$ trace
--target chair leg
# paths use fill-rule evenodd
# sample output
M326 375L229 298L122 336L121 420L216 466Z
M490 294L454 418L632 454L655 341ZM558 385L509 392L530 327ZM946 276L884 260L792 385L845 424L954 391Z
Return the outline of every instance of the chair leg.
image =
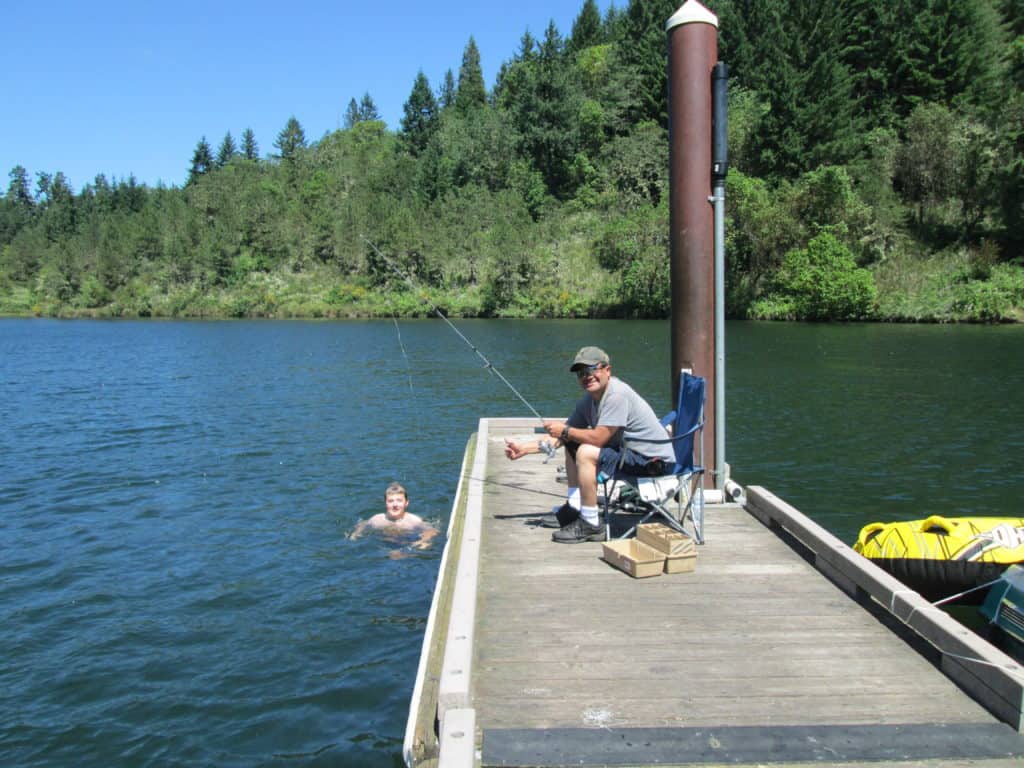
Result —
M684 526L688 517L694 527L692 536L697 544L704 544L703 522L704 514L704 504L703 483L698 481L693 487L679 517L680 524Z
M610 527L610 494L608 484L608 479L601 480L603 491L603 516L605 531L605 541L611 541Z

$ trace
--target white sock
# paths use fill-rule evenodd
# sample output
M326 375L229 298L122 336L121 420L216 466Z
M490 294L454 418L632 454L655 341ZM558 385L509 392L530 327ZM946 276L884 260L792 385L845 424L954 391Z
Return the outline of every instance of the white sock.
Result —
M599 520L597 507L580 506L580 514L584 521L591 525L598 525Z
M567 502L575 509L580 509L581 503L580 489L577 487L569 487L567 493Z
M570 487L568 490L566 502L574 509L579 510L581 505L580 496L580 491L578 487ZM557 513L564 504L559 504L552 507L552 512Z

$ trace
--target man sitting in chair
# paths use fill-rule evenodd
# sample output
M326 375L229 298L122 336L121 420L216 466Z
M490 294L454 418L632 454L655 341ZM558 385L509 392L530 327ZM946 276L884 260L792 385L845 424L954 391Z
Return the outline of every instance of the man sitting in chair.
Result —
M564 446L566 451L566 471L569 489L567 502L541 523L547 527L562 527L551 536L556 543L572 543L605 540L605 530L599 520L597 504L598 472L612 476L622 463L622 470L632 475L655 476L662 474L674 465L675 457L671 443L639 443L643 452L623 447L623 440L665 440L668 435L649 404L626 383L613 376L609 356L600 348L589 346L579 350L570 368L585 391L567 422L545 421L544 426L555 447ZM543 451L542 441L521 443L506 439L505 454L512 460Z

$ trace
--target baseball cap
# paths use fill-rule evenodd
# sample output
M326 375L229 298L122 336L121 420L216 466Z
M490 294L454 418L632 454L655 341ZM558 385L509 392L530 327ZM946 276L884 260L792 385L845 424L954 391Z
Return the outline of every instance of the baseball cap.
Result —
M576 355L569 370L574 371L579 367L600 364L610 365L610 360L607 354L600 348L593 346L587 346L580 349Z

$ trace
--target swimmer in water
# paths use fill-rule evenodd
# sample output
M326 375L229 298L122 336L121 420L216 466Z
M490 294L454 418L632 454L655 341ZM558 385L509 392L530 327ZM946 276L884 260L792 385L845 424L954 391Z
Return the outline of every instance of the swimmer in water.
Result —
M405 535L416 533L421 534L409 548L421 550L428 548L432 539L438 534L438 530L415 514L408 512L409 500L406 490L399 483L393 483L385 490L385 512L377 514L366 520L359 522L350 536L351 539L357 539L368 530L377 530L386 535Z

